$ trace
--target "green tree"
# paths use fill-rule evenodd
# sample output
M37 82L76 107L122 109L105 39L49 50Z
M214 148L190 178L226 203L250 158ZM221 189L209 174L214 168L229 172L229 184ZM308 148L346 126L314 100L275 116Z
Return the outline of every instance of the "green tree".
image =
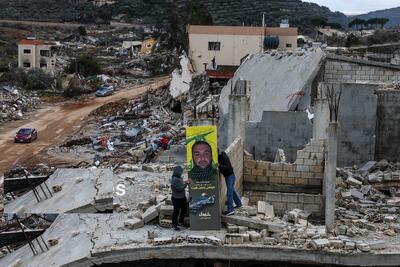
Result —
M357 38L357 36L353 34L349 34L347 37L345 45L347 47L349 47L361 44L361 42L359 38L358 36Z
M316 27L323 27L327 25L328 21L325 17L314 17L310 19L311 24Z
M82 36L86 36L87 34L87 32L84 26L79 26L78 29L78 33Z
M185 7L186 12L178 12L174 6L170 6L168 9L168 14L164 27L169 35L167 48L171 49L175 48L187 50L188 48L188 37L186 31L186 27L188 24L193 25L212 25L213 21L212 17L205 6L198 2L189 1Z
M389 22L389 19L385 18L378 18L377 23L377 24L381 26L381 30L383 28L385 24Z
M102 70L100 65L97 59L93 57L88 55L83 55L85 56L82 56L77 59L72 60L66 68L66 72L71 74L74 73L78 73L84 76L90 76L94 75L101 74Z
M357 18L353 20L347 25L351 28L354 28L352 27L356 26L356 29L363 29L364 25L366 24L366 20L361 19ZM357 27L358 26L360 27Z
M29 90L44 90L50 88L53 81L53 78L47 73L44 70L40 69L30 69L26 74L26 82L24 86L24 89Z
M331 23L327 23L326 26L330 26L331 28L340 30L342 29L342 25L339 23L329 22Z

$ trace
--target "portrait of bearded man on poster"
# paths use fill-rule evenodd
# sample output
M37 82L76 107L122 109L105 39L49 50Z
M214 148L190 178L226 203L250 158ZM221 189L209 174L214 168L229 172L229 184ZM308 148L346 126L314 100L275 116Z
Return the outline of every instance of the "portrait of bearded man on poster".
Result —
M212 149L210 145L205 141L196 141L192 147L192 155L193 165L192 169L190 169L188 173L190 178L197 181L208 180L214 177L218 177L218 170L213 163L212 153Z

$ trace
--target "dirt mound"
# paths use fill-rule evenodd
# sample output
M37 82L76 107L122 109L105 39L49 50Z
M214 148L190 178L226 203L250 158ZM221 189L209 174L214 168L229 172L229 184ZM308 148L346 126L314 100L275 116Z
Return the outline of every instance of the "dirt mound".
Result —
M90 116L100 117L111 116L115 115L120 112L122 113L128 106L129 104L130 99L122 99L116 102L108 103L98 108L90 113Z

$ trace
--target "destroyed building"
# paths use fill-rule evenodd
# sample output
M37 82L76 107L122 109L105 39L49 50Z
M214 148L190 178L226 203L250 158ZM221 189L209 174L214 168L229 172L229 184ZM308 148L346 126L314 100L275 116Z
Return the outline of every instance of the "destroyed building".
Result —
M210 95L207 74L192 75L188 60L181 56L181 69L175 71L169 88L163 87L148 91L144 95L117 105L108 105L92 112L93 120L80 130L80 138L72 138L50 152L63 153L86 158L85 169L59 169L45 180L55 195L38 203L33 192L6 201L5 210L9 212L23 211L62 212L41 237L49 248L35 255L28 244L0 258L0 265L23 266L38 266L44 263L50 266L89 266L114 263L137 265L147 263L157 266L154 261L170 261L171 265L191 264L193 260L208 260L213 266L242 266L248 263L272 262L299 263L307 265L397 266L400 261L399 247L400 167L397 156L400 129L394 121L398 121L400 68L393 65L329 54L319 49L301 50L291 51L270 51L247 56L219 96ZM219 145L230 157L236 176L235 187L242 197L243 205L233 216L222 216L223 228L218 231L194 231L186 228L179 232L172 231L172 208L170 181L173 166L186 164L184 125L214 124L219 111ZM96 206L104 204L109 211L111 181L113 185L113 214L95 214L105 209ZM221 210L225 207L226 195L225 179L219 177ZM71 201L67 196L81 189L88 190L77 194ZM175 143L166 143L164 139L174 139ZM180 112L173 111L180 105ZM123 187L125 194L118 194ZM85 195L85 200L76 199Z
M34 39L26 39L19 42L18 47L18 67L27 69L32 68L38 68L50 71L54 70L56 62L56 57L57 51L59 47L55 42L50 42Z

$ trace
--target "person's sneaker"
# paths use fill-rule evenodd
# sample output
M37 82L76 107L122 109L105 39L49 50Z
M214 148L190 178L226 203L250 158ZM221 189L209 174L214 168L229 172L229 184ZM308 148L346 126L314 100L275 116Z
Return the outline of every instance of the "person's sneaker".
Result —
M235 213L234 209L233 211L225 211L223 214L226 216L230 216L235 214Z
M242 208L242 205L238 206L235 206L234 209L238 209Z
M176 231L180 231L180 228L177 226L173 226L173 229Z

